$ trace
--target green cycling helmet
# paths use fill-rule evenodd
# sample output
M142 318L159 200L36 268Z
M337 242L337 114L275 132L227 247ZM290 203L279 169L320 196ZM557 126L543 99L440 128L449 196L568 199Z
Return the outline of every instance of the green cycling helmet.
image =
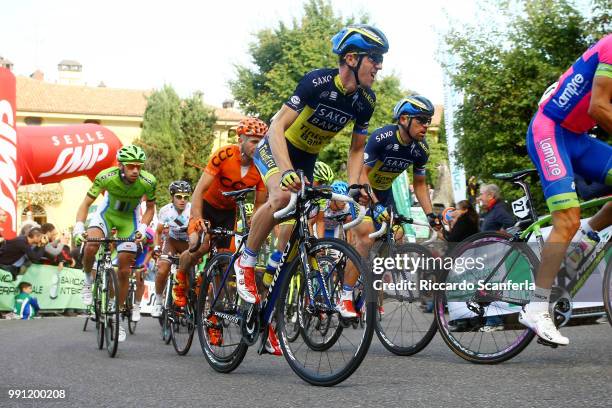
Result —
M119 163L139 163L143 164L146 160L146 155L144 151L141 147L134 145L128 145L122 147L117 151L116 158Z
M332 184L334 177L334 173L330 166L323 162L319 161L315 162L314 177L313 175L314 181L318 181L327 184Z

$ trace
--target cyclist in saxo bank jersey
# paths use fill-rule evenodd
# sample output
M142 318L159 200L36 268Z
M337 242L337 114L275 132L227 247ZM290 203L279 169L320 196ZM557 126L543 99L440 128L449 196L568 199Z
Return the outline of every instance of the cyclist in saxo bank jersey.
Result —
M312 183L315 164L319 152L333 137L350 123L354 122L347 168L349 184L358 184L369 121L374 110L376 98L371 88L378 72L382 68L383 56L388 50L389 44L384 34L376 28L366 25L352 25L344 28L332 38L332 51L339 56L339 67L334 69L320 69L307 73L299 82L294 92L275 116L268 133L258 146L254 159L269 191L268 201L255 213L246 246L239 260L234 263L239 296L248 303L258 303L260 299L255 282L255 266L259 249L276 222L272 214L287 205L290 197L289 191L296 192L301 188L301 181L295 169L301 169ZM352 187L350 193L365 204L368 200L365 192ZM348 317L355 316L349 312Z
M130 268L135 259L138 243L144 239L147 227L153 218L155 210L155 198L156 180L154 176L141 169L146 159L145 153L139 146L130 145L121 147L116 156L119 166L101 171L97 176L77 212L76 222L73 232L77 244L82 241L85 230L84 224L90 207L98 196L106 191L104 198L90 222L87 231L87 238L99 238L108 237L112 229L117 229L117 238L134 238L136 242L122 242L117 247L119 268L118 269L119 292L117 298L118 302L117 307L125 303L129 287ZM100 243L90 242L86 244L83 260L83 268L85 279L82 291L84 305L92 305L92 279L91 271ZM139 223L139 207L143 197L146 197L146 209ZM125 329L120 325L118 341L125 341L126 337Z
M542 260L537 274L535 291L531 295L530 302L520 314L519 320L543 339L556 344L565 345L570 341L556 329L548 312L548 307L552 284L559 270L569 243L580 227L580 210L574 182L575 173L590 181L612 185L612 147L606 143L588 136L586 132L597 124L608 133L612 135L612 34L608 34L584 53L545 93L540 102L539 108L532 120L527 133L527 146L530 157L538 169L548 207L552 213L553 227L542 252ZM597 232L612 223L612 203L608 202L586 225L583 232L589 239L598 240Z

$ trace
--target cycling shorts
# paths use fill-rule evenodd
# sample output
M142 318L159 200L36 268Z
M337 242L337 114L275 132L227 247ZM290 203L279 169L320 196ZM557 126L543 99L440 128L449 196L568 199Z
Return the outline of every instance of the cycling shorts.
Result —
M280 172L273 155L272 150L267 137L264 137L257 146L253 160L265 183L267 183L269 177ZM308 153L297 148L286 139L287 148L289 155L289 159L296 170L302 170L306 178L312 183L313 179L314 169L318 154Z
M123 216L113 213L103 208L93 215L89 223L88 228L97 228L103 231L104 236L108 237L110 232L114 227L117 231L117 238L133 238L137 230L137 212L128 213ZM122 242L117 247L117 252L126 252L137 253L137 245L133 242Z
M551 212L570 208L579 207L579 203L574 182L575 174L579 174L587 180L612 186L612 147L606 143L591 137L586 133L578 134L565 129L544 114L540 110L533 118L528 129L526 141L529 156L539 172L541 183L548 207Z

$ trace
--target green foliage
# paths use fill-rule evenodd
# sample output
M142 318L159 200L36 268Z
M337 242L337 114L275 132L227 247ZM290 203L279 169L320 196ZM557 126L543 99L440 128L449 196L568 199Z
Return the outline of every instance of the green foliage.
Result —
M186 163L204 164L212 146L213 136L213 126L215 122L214 112L202 104L202 93L197 92L189 98L181 100L172 87L167 85L161 89L153 92L147 99L147 106L143 119L143 128L140 138L137 142L146 152L147 158L144 168L155 176L158 182L156 194L158 207L169 202L170 198L167 191L168 186L172 181L182 179L195 183L199 177L201 171Z
M323 0L308 0L304 6L304 15L299 22L295 19L290 27L280 22L277 28L262 30L255 34L256 40L249 46L255 70L246 66L236 65L237 79L229 83L233 95L247 114L257 115L267 123L292 93L298 82L305 73L318 68L336 66L338 58L331 50L331 37L347 24L353 22L352 18L345 20L335 16L330 2Z
M518 3L521 7L520 13L512 13L506 3L495 2L508 19L508 24L484 30L477 27L464 27L462 31L454 30L446 37L448 51L457 57L460 62L455 66L447 66L454 87L464 94L463 104L459 107L455 124L457 133L463 135L459 138L457 156L469 175L475 175L488 182L492 182L491 173L534 167L527 155L525 137L528 125L537 108L538 101L542 94L576 59L587 47L591 39L587 21L568 0L526 0ZM500 183L510 199L521 193L514 188ZM604 9L603 15L609 16L609 9Z
M182 179L190 182L194 188L202 172L200 169L206 166L214 141L214 135L213 128L216 122L216 118L214 114L214 110L204 105L201 92L196 92L190 97L183 100L181 107L181 129L183 136L183 152L185 164L183 171Z

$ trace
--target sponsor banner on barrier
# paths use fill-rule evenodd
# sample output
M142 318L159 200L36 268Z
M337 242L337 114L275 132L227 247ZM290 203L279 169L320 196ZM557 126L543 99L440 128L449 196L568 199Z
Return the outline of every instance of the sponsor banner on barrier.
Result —
M9 272L0 269L0 311L11 311L14 304L14 298L18 291L19 282L26 281L32 284L32 296L36 297L42 310L86 309L81 298L81 292L84 279L84 274L81 270L65 268L60 272L56 266L34 264L29 267L24 275L19 275L14 282ZM155 301L155 282L145 280L145 288L141 304L141 312L150 313Z

